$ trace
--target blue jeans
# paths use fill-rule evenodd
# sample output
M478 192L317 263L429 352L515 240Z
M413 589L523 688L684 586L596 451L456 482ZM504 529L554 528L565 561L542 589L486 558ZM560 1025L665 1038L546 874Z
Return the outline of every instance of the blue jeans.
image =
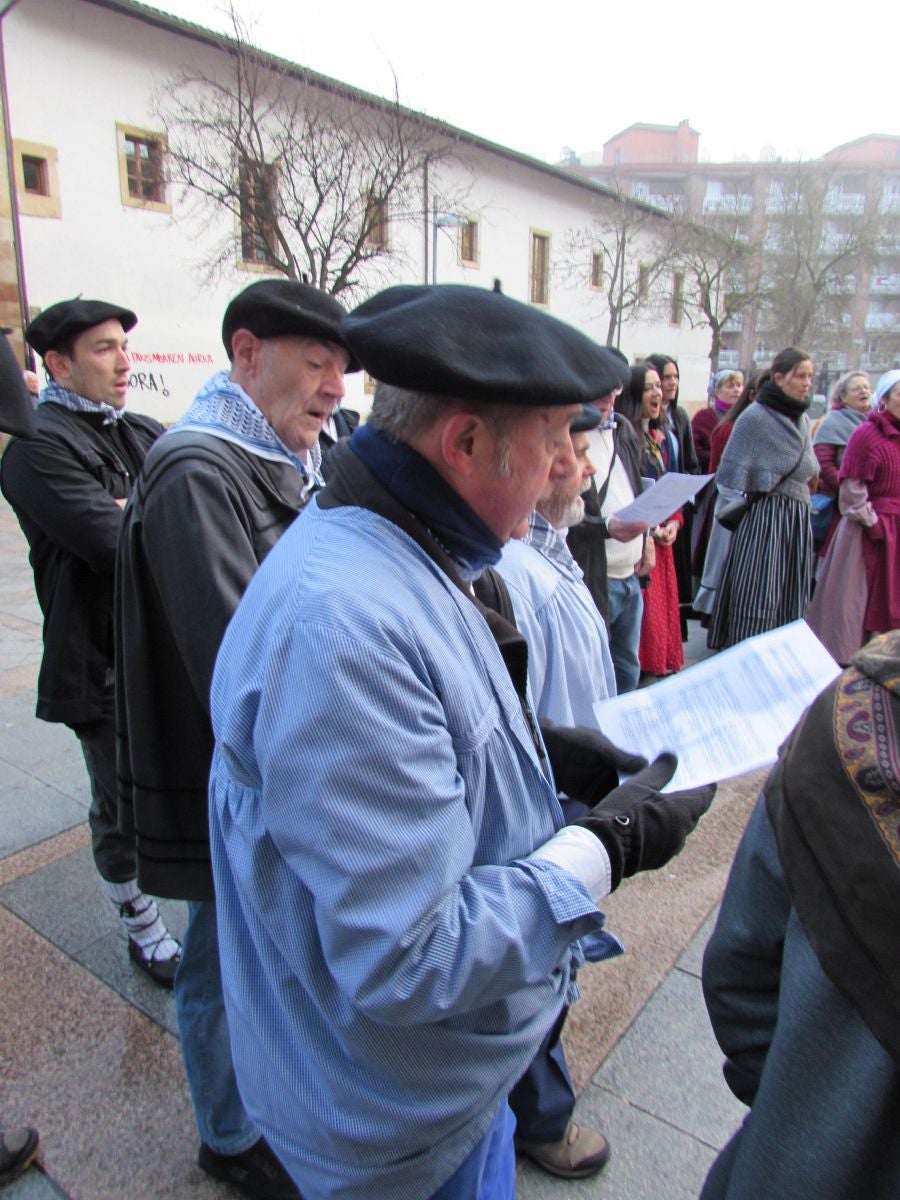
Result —
M515 1154L513 1141L515 1119L508 1105L503 1104L485 1136L451 1177L432 1195L431 1200L515 1200Z
M188 902L189 918L182 944L181 960L175 976L174 995L183 1060L201 1140L215 1152L225 1155L237 1155L251 1147L261 1136L248 1117L241 1100L233 1067L220 970L215 903L211 902Z
M637 689L640 676L639 647L641 624L643 612L643 599L637 575L622 579L608 578L608 613L607 620L610 648L615 673L618 695Z

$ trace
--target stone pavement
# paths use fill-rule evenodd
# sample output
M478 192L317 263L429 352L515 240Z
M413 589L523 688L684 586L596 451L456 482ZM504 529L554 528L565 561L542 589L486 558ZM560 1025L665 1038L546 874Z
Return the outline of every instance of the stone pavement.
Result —
M41 650L40 621L23 539L8 506L0 502L0 1124L33 1124L42 1134L39 1163L3 1191L3 1200L227 1200L237 1194L208 1180L196 1166L197 1141L178 1048L172 998L137 973L127 958L124 938L94 875L86 823L87 781L77 742L69 730L34 719L35 683ZM526 1164L519 1166L518 1200L686 1200L697 1195L709 1163L743 1115L721 1080L720 1057L707 1024L699 983L700 957L735 847L760 784L758 774L725 784L684 852L666 869L627 881L608 902L609 926L624 939L628 953L613 962L586 967L580 979L584 999L570 1014L565 1043L580 1096L577 1117L606 1131L613 1145L612 1161L598 1178L581 1182L557 1181ZM183 929L184 905L165 901L163 907L172 929ZM688 660L703 656L702 636L693 624Z

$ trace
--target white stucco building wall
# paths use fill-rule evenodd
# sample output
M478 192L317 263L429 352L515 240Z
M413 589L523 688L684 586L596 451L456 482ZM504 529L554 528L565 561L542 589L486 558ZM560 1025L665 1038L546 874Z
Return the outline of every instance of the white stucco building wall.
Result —
M182 414L201 382L228 362L220 338L221 318L230 297L261 274L238 267L237 230L230 214L204 226L190 219L174 188L169 184L170 213L125 205L120 187L118 125L162 133L152 98L178 68L190 61L211 67L223 52L179 31L177 23L152 13L164 26L89 0L20 0L2 22L9 118L15 151L22 144L48 147L55 153L59 215L43 216L22 212L19 219L28 303L34 309L80 293L130 306L140 318L129 339L133 360L129 405L170 422ZM460 263L456 230L438 230L437 280L488 286L500 277L505 294L528 301L531 234L536 229L551 235L551 278L548 311L604 341L608 316L602 298L586 284L566 285L559 268L568 229L590 226L600 192L560 172L463 134L456 163L442 165L433 192L458 198L457 208L480 222L478 266ZM708 334L688 327L634 320L623 324L621 348L631 358L654 350L679 357L685 402L705 397ZM389 271L395 282L419 283L430 276L430 229L423 218L392 223L391 244L404 252ZM234 229L236 263L213 282L205 281L202 266L207 251ZM362 377L348 379L348 406L368 408Z

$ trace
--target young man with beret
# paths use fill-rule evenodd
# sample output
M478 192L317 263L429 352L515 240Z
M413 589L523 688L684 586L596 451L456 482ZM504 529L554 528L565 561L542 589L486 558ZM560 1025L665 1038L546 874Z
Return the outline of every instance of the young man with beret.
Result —
M222 642L210 695L216 746L212 767L210 825L223 977L235 1065L245 1103L308 1200L511 1198L514 1182L512 1119L505 1099L573 992L573 969L609 948L598 903L624 876L669 860L710 801L712 791L661 797L675 764L667 755L613 794L579 826L565 828L543 742L527 700L525 643L508 623L476 603L470 583L524 527L549 477L571 471L570 421L578 406L607 386L608 353L570 327L498 293L447 285L391 287L363 304L342 323L348 348L378 382L371 420L331 453L332 478L271 552L249 586ZM593 798L610 764L585 754L557 785Z
M119 830L117 817L112 614L115 555L123 508L148 450L162 430L152 418L125 412L129 366L127 335L138 321L133 311L104 301L74 298L48 307L25 330L26 339L42 358L51 382L39 394L33 437L14 439L4 452L0 474L3 493L14 510L29 544L37 595L44 617L44 650L38 681L37 717L72 727L80 742L89 775L92 799L89 815L94 860L105 892L117 909L127 932L130 958L155 981L171 988L180 949L161 921L155 900L137 887L134 839Z
M243 1106L234 1077L221 990L207 816L208 777L213 744L208 697L215 656L230 617L258 565L299 512L318 479L320 431L344 394L343 372L354 367L340 331L343 308L330 296L304 283L265 280L250 285L228 304L221 333L231 366L206 382L186 416L153 447L127 510L121 539L117 591L119 767L123 820L136 830L139 879L156 893L189 901L189 921L174 989L182 1052L201 1140L199 1166L259 1200L281 1200L298 1194Z

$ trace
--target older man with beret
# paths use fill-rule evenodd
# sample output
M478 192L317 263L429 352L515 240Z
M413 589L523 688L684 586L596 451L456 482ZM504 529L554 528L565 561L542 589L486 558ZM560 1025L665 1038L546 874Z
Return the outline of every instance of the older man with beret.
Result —
M244 1102L308 1199L469 1200L513 1195L512 1119L505 1098L571 995L574 966L608 949L599 902L628 873L669 860L710 800L710 793L670 799L657 792L673 770L671 755L613 796L583 826L562 830L562 815L527 692L525 644L510 625L475 602L470 583L523 527L551 473L570 471L569 423L578 405L603 389L609 369L607 352L568 326L496 292L448 285L393 287L362 304L342 325L347 346L378 382L371 420L331 453L332 479L273 550L249 586L224 639L214 674L211 705L216 742L211 779L211 833L223 976L235 1064Z
M221 334L232 366L207 381L184 418L154 446L126 514L121 542L117 586L120 765L123 816L136 830L139 877L159 894L187 899L190 905L182 962L175 980L175 997L183 1055L201 1140L200 1167L254 1197L273 1200L298 1194L242 1104L234 1077L221 990L207 816L207 787L213 742L209 714L209 687L216 653L230 617L260 562L300 511L319 477L319 432L344 394L343 372L354 367L340 330L343 307L329 295L303 283L265 280L248 286L227 306Z
M2 488L28 540L37 596L44 616L44 651L38 679L37 717L70 726L79 739L88 772L92 797L89 816L94 861L104 890L116 908L127 932L130 958L155 981L171 988L180 949L160 918L155 900L138 889L133 838L120 832L117 819L112 613L115 555L123 507L148 450L162 430L152 418L125 412L129 366L126 336L138 321L132 310L104 301L78 298L48 306L25 330L26 339L42 358L50 381L39 395L33 430L20 417L16 432L33 435L13 438L2 457Z

